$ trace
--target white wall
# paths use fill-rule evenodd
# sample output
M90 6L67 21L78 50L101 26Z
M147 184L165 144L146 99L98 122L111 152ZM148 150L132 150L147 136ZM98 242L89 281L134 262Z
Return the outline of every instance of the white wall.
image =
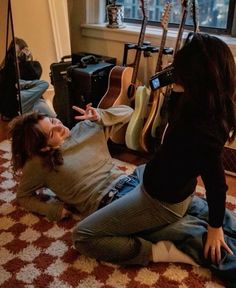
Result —
M67 4L66 0L11 0L15 36L24 39L27 43L35 59L41 63L43 67L43 72L42 79L49 81L50 64L58 61L63 54L70 54L70 44L67 13L67 9L65 4Z

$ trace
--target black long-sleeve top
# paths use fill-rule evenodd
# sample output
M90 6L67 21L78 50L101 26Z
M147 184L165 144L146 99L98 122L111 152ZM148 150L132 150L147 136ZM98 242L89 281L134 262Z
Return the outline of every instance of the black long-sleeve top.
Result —
M223 147L226 140L226 137L215 121L210 121L206 123L202 121L186 120L184 116L176 121L170 117L169 124L164 137L164 141L155 154L153 158L146 166L144 173L143 181L145 189L152 197L170 203L177 203L182 201L194 192L197 182L197 177L201 175L206 191L206 195L209 208L209 224L213 227L218 227L222 226L225 210L226 192L228 188L226 184L225 175L222 160Z

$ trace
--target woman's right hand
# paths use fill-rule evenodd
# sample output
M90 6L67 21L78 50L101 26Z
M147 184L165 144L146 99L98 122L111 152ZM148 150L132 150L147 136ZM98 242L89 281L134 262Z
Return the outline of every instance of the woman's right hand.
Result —
M227 253L233 255L233 251L231 250L227 244L224 239L224 233L222 227L216 228L212 227L209 225L208 224L208 229L207 238L204 249L204 257L206 258L210 258L212 263L216 264L220 264L219 263L221 259L221 247L225 249Z
M80 120L84 120L97 121L99 118L98 112L97 112L96 108L92 107L92 104L90 103L86 105L86 109L85 110L77 106L72 106L73 109L83 115L79 116L75 116L75 119Z

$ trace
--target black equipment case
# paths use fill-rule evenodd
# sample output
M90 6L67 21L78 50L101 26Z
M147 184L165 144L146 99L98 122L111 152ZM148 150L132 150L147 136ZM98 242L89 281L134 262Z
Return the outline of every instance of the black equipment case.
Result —
M116 58L83 52L81 52L72 54L72 56L64 56L60 62L51 64L50 68L51 72L50 71L51 82L55 90L55 95L53 101L53 105L58 117L67 127L71 128L76 122L74 119L75 112L71 109L73 105L77 105L83 108L87 105L85 104L92 102L93 106L96 107L102 97L105 93L107 88L109 73L112 67L116 66Z
M68 55L63 57L59 63L52 63L50 66L50 75L51 83L54 87L54 90L55 94L53 100L53 105L54 109L57 114L57 118L61 120L63 124L70 128L71 128L73 124L72 117L71 101L70 101L67 82L67 69L72 63L71 59L71 55Z
M82 57L77 65L70 66L67 70L67 74L68 86L71 103L72 105L76 105L85 108L86 104L92 103L93 107L97 107L98 103L105 93L107 89L110 70L115 66L116 60L115 58L104 57L97 57L93 55L88 55ZM107 60L111 62L107 62Z

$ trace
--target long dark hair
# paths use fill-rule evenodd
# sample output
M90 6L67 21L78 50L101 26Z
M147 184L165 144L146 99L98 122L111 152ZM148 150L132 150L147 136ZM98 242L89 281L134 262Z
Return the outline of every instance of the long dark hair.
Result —
M12 151L12 157L11 162L14 172L16 172L24 167L24 166L27 161L35 156L38 156L42 158L44 165L51 169L56 169L56 165L63 165L63 160L62 155L60 150L51 148L45 151L44 147L48 147L47 142L47 137L40 127L38 122L46 117L42 114L35 112L26 113L15 118L8 124L10 128L9 132L12 139L11 145Z
M189 117L195 117L204 121L217 121L230 142L234 140L236 132L236 111L235 107L236 97L236 70L234 58L228 46L223 41L216 37L200 33L190 33L188 36L184 45L177 53L173 62L175 73L175 81L184 87L185 92L182 101L182 108L186 110Z

